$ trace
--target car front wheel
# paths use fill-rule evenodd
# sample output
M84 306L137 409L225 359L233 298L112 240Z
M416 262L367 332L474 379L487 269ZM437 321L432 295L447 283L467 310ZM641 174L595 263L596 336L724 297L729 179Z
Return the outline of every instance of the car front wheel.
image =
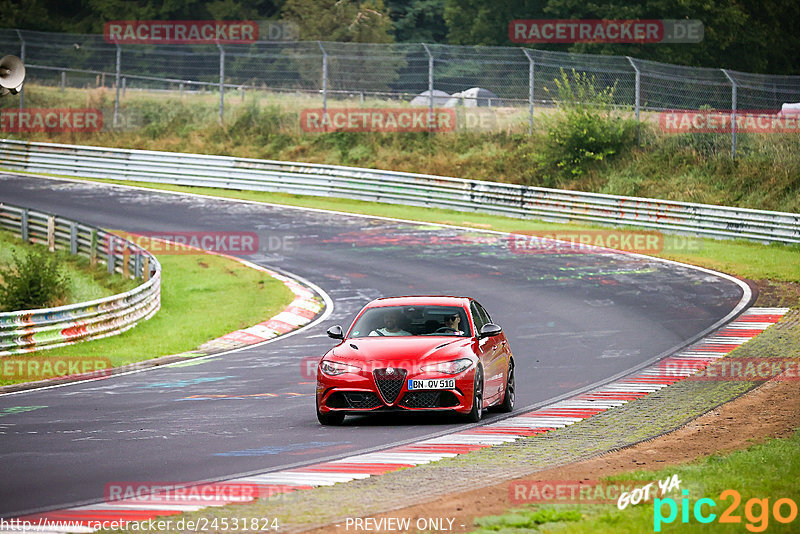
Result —
M513 411L515 399L515 388L514 367L513 362L510 362L508 371L507 380L503 403L498 407L498 411L501 412L508 413Z
M317 407L316 411L318 420L320 424L327 426L337 426L342 424L346 415L338 412L332 412L324 413L320 411L319 406L317 400Z
M481 420L483 413L482 405L483 401L483 370L481 367L477 367L475 373L473 396L472 410L463 417L466 422L475 423Z

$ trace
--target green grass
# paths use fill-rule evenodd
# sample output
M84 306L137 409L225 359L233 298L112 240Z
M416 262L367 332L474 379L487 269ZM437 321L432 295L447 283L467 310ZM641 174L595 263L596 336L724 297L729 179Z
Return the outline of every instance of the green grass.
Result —
M356 200L210 188L181 186L165 184L97 179L92 181L128 185L180 192L184 192L278 204L330 210L443 224L447 224L507 232L519 232L551 230L609 229L598 225L548 223L536 220L519 219L451 210L406 206ZM770 280L784 282L800 282L800 245L762 244L740 240L719 240L704 238L690 238L688 242L693 245L690 251L683 251L669 245L671 237L665 239L664 251L652 255L718 270L753 280ZM686 241L682 238L675 238L677 245Z
M63 250L55 253L68 276L67 294L61 301L52 303L51 306L58 306L98 299L127 291L137 286L137 281L125 278L120 274L109 275L102 264L91 266L89 260L82 256L72 256ZM0 265L8 265L12 263L15 255L21 259L28 250L44 250L44 246L37 244L26 244L18 237L7 231L0 231ZM5 309L0 302L0 311L14 311Z
M656 471L637 471L605 479L609 481L620 480L642 481L640 486L678 474L681 490L688 490L689 516L688 525L681 522L681 493L675 491L663 497L675 499L678 513L673 523L663 523L661 532L754 532L766 524L766 532L797 532L800 527L800 516L788 524L781 524L771 515L775 500L789 498L800 507L800 490L797 485L800 475L800 429L789 439L776 439L725 455L716 455L688 464L671 467ZM475 534L497 533L554 532L605 534L654 532L654 504L650 501L619 510L615 504L569 505L529 505L498 516L490 516L477 519ZM732 497L721 499L719 494L728 489L739 491L741 501L733 515L740 517L742 523L720 524L719 518L723 511L733 504ZM718 517L709 524L700 524L693 515L694 504L701 498L711 498L717 505L711 511L707 505L703 505L703 513L714 512ZM764 522L759 507L752 504L750 518L744 513L749 499L768 499L770 515ZM660 506L665 517L669 515L669 505ZM785 516L789 514L789 507L784 505L781 513Z
M107 357L115 367L161 356L180 353L194 349L204 342L232 331L258 323L274 315L290 303L294 296L281 282L264 273L219 256L201 254L197 255L162 255L157 257L162 265L162 292L161 310L150 319L119 335L35 353L37 357L46 356L54 359L61 356L84 357ZM0 386L14 382L0 380Z
M730 159L730 134L666 134L659 131L657 115L643 112L641 144L589 165L582 176L563 175L555 180L539 162L546 150L548 117L555 116L554 110L537 108L534 135L528 135L527 109L521 108L481 108L497 125L489 130L467 130L431 135L427 133L310 133L300 130L300 113L304 108L321 108L319 95L274 94L253 90L242 100L237 93L227 93L225 124L218 124L218 95L213 92L185 95L128 91L121 101L120 112L128 126L96 133L54 133L4 134L11 138L115 147L212 154L348 165L532 185L547 185L576 190L783 211L800 212L800 137L792 134L740 134L738 140L738 157ZM26 104L32 107L89 107L102 109L109 125L114 101L114 91L103 89L60 89L26 84ZM371 98L364 107L394 107L399 104ZM331 100L328 107L358 107L358 101ZM0 107L13 106L14 99L5 99Z

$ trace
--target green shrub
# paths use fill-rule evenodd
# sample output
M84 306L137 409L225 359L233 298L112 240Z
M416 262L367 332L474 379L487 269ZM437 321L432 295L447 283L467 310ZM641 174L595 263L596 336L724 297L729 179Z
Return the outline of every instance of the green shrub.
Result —
M556 186L562 180L581 176L587 172L591 165L608 159L632 147L635 141L636 122L633 118L621 116L614 109L614 87L607 87L601 90L596 87L594 77L572 71L570 75L562 70L560 79L554 79L557 90L560 113L545 119L547 132L542 145L533 158L538 168L537 174L543 186Z
M265 143L274 135L286 130L290 130L292 126L298 123L298 116L294 113L283 111L281 107L276 105L262 107L255 99L251 99L235 112L234 119L226 125L225 130L229 138L240 144L244 144L254 141L261 143Z
M731 133L696 131L693 127L690 131L679 135L675 137L676 148L688 148L705 157L709 158L719 154L726 155L730 153L731 147ZM713 108L708 105L703 105L699 107L699 111L712 112Z
M14 254L14 260L11 266L0 267L3 283L0 287L0 304L7 310L12 311L41 308L56 305L58 301L66 296L68 284L68 276L63 273L57 257L43 250L33 249L22 258Z

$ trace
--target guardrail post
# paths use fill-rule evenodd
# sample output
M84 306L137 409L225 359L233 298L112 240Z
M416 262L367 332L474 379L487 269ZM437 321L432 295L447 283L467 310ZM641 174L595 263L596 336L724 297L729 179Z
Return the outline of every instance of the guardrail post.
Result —
M78 230L76 222L70 222L70 255L76 255L78 251Z
M219 110L219 120L220 124L223 124L224 116L224 88L225 66L225 52L222 46L218 42L217 45L220 53L219 60L219 89L220 93Z
M523 48L522 50L529 62L529 89L528 93L529 111L529 135L533 135L534 121L534 82L535 66L533 58L527 49Z
M142 277L145 282L149 280L150 278L150 260L149 256L144 256L142 273Z
M328 55L324 47L320 41L316 41L323 55L322 60L322 74L321 87L323 102L322 106L323 114L323 132L327 131L327 96L328 74Z
M737 85L734 78L729 73L726 69L720 69L730 82L732 87L731 98L732 105L731 110L731 131L732 135L731 144L731 158L735 159L737 144L737 126L736 122L737 112Z
M48 248L51 253L55 251L55 216L48 216L47 221L47 242Z
M112 275L115 271L115 266L116 260L114 251L116 245L114 236L106 235L107 243L107 272Z
M143 277L142 260L142 252L140 249L136 251L134 258L134 277L139 278Z
M29 243L29 218L28 209L24 208L21 211L21 238L25 243Z
M636 142L638 146L640 143L640 91L641 85L640 70L631 57L627 56L626 57L633 68L635 72L635 116L637 124L636 135Z
M115 129L117 127L120 98L121 82L120 78L121 76L121 46L116 43L116 60L115 83L116 90L112 125Z
M91 232L90 245L90 265L95 267L97 260L97 254L98 236L97 231L93 229Z
M124 243L123 247L124 246L122 258L122 273L125 278L129 278L129 267L130 253L130 249L127 243Z
M18 28L16 31L21 44L20 49L20 59L24 65L26 57L26 42L21 32ZM20 91L19 96L19 110L23 109L24 105L24 92L25 90L24 85Z
M21 206L6 206L0 202L0 221L15 231L20 221L28 234L28 223L34 225L29 234L35 248L49 247L50 252L54 252L58 246L75 254L86 255L87 248L79 238L86 238L91 231L93 244L102 239L101 253L108 254L108 273L115 273L120 256L123 260L120 270L125 277L138 278L131 270L142 263L141 257L130 258L131 254L144 253L151 262L153 271L147 275L152 279L146 283L137 283L134 289L99 299L65 306L41 308L25 314L26 320L21 323L15 319L19 312L15 311L0 314L0 319L4 324L4 334L11 342L0 345L0 356L21 352L29 352L64 344L117 334L141 321L152 317L160 308L160 265L154 257L133 242L97 228L83 226L76 221L40 212ZM87 331L64 330L88 319L94 326Z
M428 57L428 81L429 103L429 115L428 119L429 131L431 127L432 129L434 113L434 97L433 93L434 87L434 59L427 44L422 43Z
M66 71L62 69L61 74L60 88L62 92L65 91L66 81Z
M122 77L122 96L125 97L126 93L126 82L127 78L126 77Z

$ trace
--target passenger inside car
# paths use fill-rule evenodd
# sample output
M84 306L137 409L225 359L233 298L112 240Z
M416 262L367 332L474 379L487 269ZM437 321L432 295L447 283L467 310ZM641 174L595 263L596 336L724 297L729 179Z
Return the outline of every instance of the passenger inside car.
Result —
M408 336L413 335L409 332L400 328L400 321L401 319L400 314L397 310L389 309L383 315L383 322L384 326L371 331L368 336Z

